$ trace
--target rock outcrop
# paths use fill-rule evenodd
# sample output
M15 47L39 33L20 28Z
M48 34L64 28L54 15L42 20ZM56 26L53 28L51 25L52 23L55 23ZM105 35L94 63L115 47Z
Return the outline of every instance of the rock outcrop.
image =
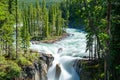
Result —
M80 75L80 73L82 69L82 67L81 60L77 60L79 59L75 60L74 65L73 66L77 73Z
M50 66L51 66L54 59L54 57L50 54L46 54L42 53L42 55L41 53L39 59L34 61L33 65L29 66L23 66L22 70L21 75L20 77L15 79L16 80L47 80L47 73Z
M59 80L60 75L61 73L61 69L59 64L57 64L56 67L55 80Z
M98 70L98 61L96 60L84 60L86 59L80 60L82 59L79 60L77 59L74 64L73 66L76 71L80 77L80 80L94 80L95 75L97 70Z
M52 63L54 59L54 57L50 54L41 54L40 59L40 66L39 64L40 70L40 80L47 80L47 74L48 70L52 64Z
M83 63L86 61L82 60L76 60L73 66L74 66L74 68L80 77L80 80L92 80L91 77L91 73L84 68L85 67Z

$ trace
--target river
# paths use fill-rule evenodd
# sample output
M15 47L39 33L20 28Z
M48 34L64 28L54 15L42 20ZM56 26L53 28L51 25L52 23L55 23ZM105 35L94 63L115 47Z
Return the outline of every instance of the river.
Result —
M53 65L52 65L48 71L47 77L48 75L48 80L55 80L57 79L55 77L56 67L56 66L58 63L61 69L61 73L59 79L56 80L60 80L80 80L80 78L78 74L76 72L73 67L74 61L77 59L81 59L82 56L88 56L88 53L85 52L86 44L86 37L85 39L86 34L85 32L78 29L74 29L70 28L66 29L67 30L65 31L71 35L66 38L52 44L41 43L38 45L31 45L31 48L37 50L41 52L45 52L53 55L54 57Z

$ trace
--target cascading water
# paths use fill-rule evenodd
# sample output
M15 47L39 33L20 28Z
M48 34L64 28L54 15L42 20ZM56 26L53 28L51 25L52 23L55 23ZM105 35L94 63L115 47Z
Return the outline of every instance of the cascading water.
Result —
M86 34L84 32L77 29L73 29L69 28L65 30L67 31L66 32L70 34L71 35L66 38L60 41L56 42L52 44L41 43L38 45L31 45L31 48L34 49L39 50L41 52L45 51L45 52L53 55L54 57L53 65L52 65L48 71L47 77L48 75L48 80L79 80L79 77L75 70L74 71L73 65L75 60L77 59L81 59L82 56L88 56L88 53L85 53L86 41L86 37L85 39ZM55 75L56 73L56 65L59 65L61 70L61 75L60 73L59 79L56 79ZM57 51L60 50L62 51Z

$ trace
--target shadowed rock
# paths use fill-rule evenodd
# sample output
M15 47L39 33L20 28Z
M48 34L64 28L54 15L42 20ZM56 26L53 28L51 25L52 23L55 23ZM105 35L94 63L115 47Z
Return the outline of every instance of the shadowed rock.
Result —
M61 53L63 49L61 48L59 48L57 53Z
M51 55L53 54L46 54L42 53L44 54L40 54L40 59L46 63L49 68L51 66L54 59L55 58Z
M60 75L61 73L61 69L59 64L57 64L56 67L55 80L59 80Z
M98 66L98 60L90 60L85 57L86 58L80 59L75 60L74 65L73 66L76 71L78 74L79 76L80 74L80 80L93 80L98 69L99 64Z

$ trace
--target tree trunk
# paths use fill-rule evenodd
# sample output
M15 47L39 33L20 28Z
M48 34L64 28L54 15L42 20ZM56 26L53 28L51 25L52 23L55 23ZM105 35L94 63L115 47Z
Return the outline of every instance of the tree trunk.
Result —
M17 7L18 3L17 0L16 1L16 59L18 56L17 57L18 53L18 15L17 17L18 12L17 9L19 8Z
M110 55L109 57L110 53L109 50L110 52L109 48L110 44L110 40L108 39L107 38L106 44L107 48L105 52L104 61L104 71L105 77L104 75L104 80L109 80L109 69L108 71L109 67L109 61ZM107 33L110 38L110 30L111 24L110 26L111 22L110 24L111 12L111 4L110 0L107 0Z

